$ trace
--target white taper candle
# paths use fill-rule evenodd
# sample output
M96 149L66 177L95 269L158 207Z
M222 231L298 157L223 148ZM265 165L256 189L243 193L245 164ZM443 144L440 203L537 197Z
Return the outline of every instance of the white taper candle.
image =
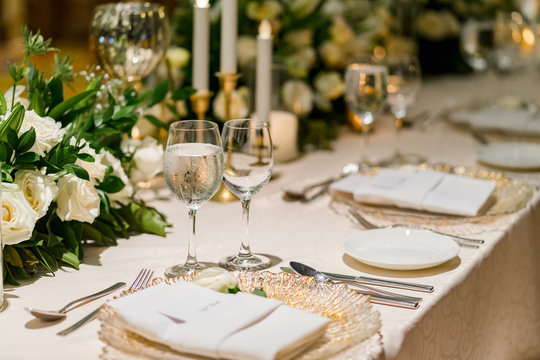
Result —
M238 11L237 0L222 0L221 3L221 58L220 71L223 73L236 73L237 69L236 58L236 49L237 31L238 33L237 17Z
M256 111L258 119L267 122L269 121L269 114L271 110L272 86L272 47L273 41L270 24L267 20L263 20L259 27L259 33L257 39L256 81Z
M209 84L209 0L196 0L194 7L194 20L193 31L194 35L193 40L193 55L192 78L192 86L198 91L203 91L208 90Z

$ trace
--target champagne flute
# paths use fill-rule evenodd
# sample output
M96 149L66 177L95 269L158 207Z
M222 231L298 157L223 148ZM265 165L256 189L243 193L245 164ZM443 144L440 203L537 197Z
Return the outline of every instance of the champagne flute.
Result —
M175 265L166 269L165 273L166 277L176 277L207 268L207 264L197 262L196 251L196 214L198 209L215 194L219 187L223 176L223 152L217 124L209 121L201 120L188 120L176 122L170 125L164 159L164 176L167 184L172 193L185 203L191 223L189 229L189 240L187 260L183 265Z
M415 102L421 87L421 74L420 65L417 57L409 54L396 54L388 57L387 62L388 71L387 98L387 102L395 119L396 139L396 147L394 159L401 163L406 160L399 150L399 135L403 125L403 119L406 117L408 108Z
M364 151L366 150L369 140L369 131L375 119L375 117L383 108L385 104L387 96L387 70L386 66L368 61L369 62L355 62L348 65L345 72L345 80L346 88L345 99L347 104L351 111L361 119L362 123L362 130L364 141ZM367 161L364 153L363 162Z
M241 201L243 213L243 222L244 232L239 253L222 259L218 262L222 267L233 270L258 270L265 269L271 266L271 260L267 257L259 254L255 255L251 252L248 235L249 221L249 209L252 197L259 192L271 177L273 166L273 154L272 143L268 123L249 119L239 119L226 122L223 129L222 137L224 146L225 160L224 183Z

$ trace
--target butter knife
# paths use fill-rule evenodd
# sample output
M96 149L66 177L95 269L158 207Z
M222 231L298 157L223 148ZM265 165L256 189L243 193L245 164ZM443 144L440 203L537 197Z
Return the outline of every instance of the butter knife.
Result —
M376 285L395 288L409 290L424 292L430 293L434 291L434 286L414 283L402 282L397 281L380 279L362 276L356 276L341 274L326 272L320 272L334 280L351 281L365 284ZM280 269L286 272L294 274L297 273L290 267L280 267Z
M68 334L77 329L83 325L97 317L100 307L99 307L93 311L77 322L71 326L62 331L58 332L57 335L62 336L68 335Z

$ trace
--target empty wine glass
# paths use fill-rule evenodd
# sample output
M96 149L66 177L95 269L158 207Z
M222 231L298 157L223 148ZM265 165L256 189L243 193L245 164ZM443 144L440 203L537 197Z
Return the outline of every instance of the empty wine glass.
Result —
M347 104L351 111L361 119L362 123L362 130L364 141L364 147L367 148L369 137L369 130L375 119L375 117L384 107L387 95L387 67L378 63L365 61L351 63L347 67L345 73L345 80L346 88L345 99Z
M395 119L396 139L396 149L394 158L400 162L406 160L399 150L399 134L403 124L403 120L407 114L409 108L416 100L421 87L421 74L420 65L417 57L409 54L397 54L388 56L387 61L388 74L387 94L387 102Z
M471 18L464 23L460 36L460 46L464 60L473 69L476 74L482 73L487 71L490 65L494 53L495 39L494 33L495 29L495 22L491 20L479 20Z
M225 168L224 173L224 184L240 199L242 207L244 232L239 253L235 255L226 257L220 260L220 266L233 270L260 270L272 266L269 258L260 254L255 255L251 252L248 235L249 221L249 209L252 197L259 192L271 177L273 166L273 157L272 142L267 122L248 119L239 119L226 122L223 129L222 138L224 149Z
M187 120L176 122L170 125L164 159L164 177L171 192L184 202L188 209L189 218L191 222L189 229L189 239L187 261L182 265L175 265L166 269L165 275L169 277L175 277L188 274L209 267L205 264L197 262L196 251L196 214L198 209L215 194L221 183L223 175L223 152L217 124L203 120Z

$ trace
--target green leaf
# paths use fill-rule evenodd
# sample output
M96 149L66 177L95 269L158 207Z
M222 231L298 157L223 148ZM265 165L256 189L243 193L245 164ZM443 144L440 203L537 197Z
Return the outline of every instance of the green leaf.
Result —
M104 112L102 121L103 123L107 123L111 118L114 112L115 107L116 103L113 96L110 94L108 94L109 100L109 105L106 111Z
M101 183L95 188L97 188L104 191L104 192L112 194L120 191L124 188L126 184L118 177L116 176L110 175L106 177L105 177Z
M58 264L54 257L47 251L45 247L41 246L37 246L33 248L30 248L40 263L41 264L50 272L54 275L54 271L58 270Z
M76 105L77 103L81 102L86 99L90 96L94 94L97 90L87 90L63 101L50 110L47 115L52 118L57 119L70 109Z
M83 238L93 240L99 243L102 243L102 236L100 232L92 227L90 224L83 224L83 232L82 234Z
M37 91L33 91L29 108L30 110L34 110L36 114L42 117L45 116L45 101L43 98L43 94Z
M53 256L57 259L62 261L70 265L76 269L78 270L79 268L80 262L77 256L72 252L66 249L63 245L58 245L60 246L50 247L48 249Z
M19 139L17 134L13 129L9 128L7 128L6 131L7 138L7 142L11 148L16 149L17 149L19 143Z
M176 107L171 104L166 104L166 106L173 115L178 118L181 118L181 116L178 112L176 108Z
M85 169L78 165L72 164L66 164L65 166L64 164L64 169L70 173L84 180L90 181L88 180L90 180L88 172Z
M18 286L19 286L19 284L15 279L13 275L11 270L12 266L8 264L4 261L3 265L5 277L5 282L11 285Z
M252 293L255 295L265 297L267 297L267 295L263 289L261 288L255 288Z
M164 80L156 86L152 95L152 99L150 104L149 107L153 107L152 106L161 102L164 100L167 94L169 87L169 82L168 80Z
M63 87L61 79L57 77L53 77L49 82L47 85L48 90L51 95L51 98L48 105L48 108L51 109L63 101Z
M5 163L10 159L13 152L13 151L9 145L5 142L0 142L0 162Z
M112 119L114 120L121 119L121 118L133 116L132 112L136 109L136 106L134 105L129 105L131 106L126 106L122 108L116 113L113 115Z
M5 115L7 111L7 103L3 93L0 90L0 116L3 115Z
M119 209L122 216L130 225L130 229L141 232L165 236L165 228L170 226L163 215L153 208L148 207L139 203L133 202Z
M197 90L193 88L189 87L183 87L178 89L173 92L171 98L176 101L180 101L189 99L191 95L195 94Z
M20 104L16 104L12 109L11 113L8 117L0 126L0 141L7 141L7 136L8 129L13 130L16 134L20 129L21 125L24 118L25 108Z
M20 256L14 247L7 244L4 248L3 255L6 262L14 266L19 267L23 267L23 263L21 258Z
M227 291L229 293L235 294L239 292L241 290L237 287L239 286L235 286L234 288L228 288Z
M84 161L89 162L95 162L95 158L91 155L86 153L79 153L75 155L77 156L76 157Z
M146 119L156 127L158 128L167 129L167 125L160 120L156 117L152 115L148 114L144 116Z
M27 131L23 134L21 136L19 139L19 143L16 152L21 154L26 152L30 150L34 144L36 139L36 133L34 128L31 128L31 129Z
M23 279L28 280L32 277L24 270L24 268L16 266L10 266L10 269L14 277L20 278Z
M17 161L21 163L32 163L37 161L40 160L40 155L34 152L27 152L23 154L16 157Z

